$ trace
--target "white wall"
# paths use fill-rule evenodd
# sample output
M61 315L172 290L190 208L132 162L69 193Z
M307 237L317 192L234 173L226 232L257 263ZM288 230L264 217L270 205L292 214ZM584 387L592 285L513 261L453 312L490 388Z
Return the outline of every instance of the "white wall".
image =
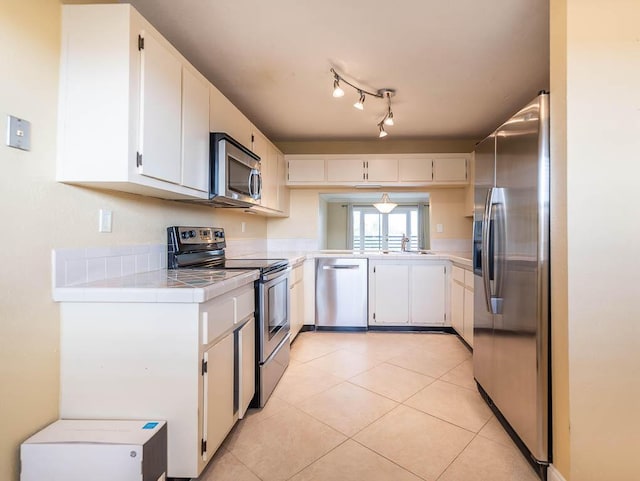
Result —
M18 480L18 447L24 439L58 417L59 375L59 326L58 305L51 300L51 248L165 243L165 227L174 224L220 225L227 228L231 243L235 239L265 239L267 222L263 218L129 195L107 193L56 183L54 179L55 169L58 68L60 49L60 0L1 0L0 6L0 64L0 129L2 141L0 147L0 216L2 226L0 293L0 480ZM32 149L28 153L4 146L7 113L30 120L32 127ZM113 210L113 231L110 235L97 233L98 211L101 207ZM240 221L247 222L247 231L241 234Z
M568 342L569 456L562 459L562 475L570 481L640 480L640 464L637 459L640 438L640 301L638 241L640 237L640 216L637 204L638 180L640 176L640 29L640 1L566 0L566 29L554 28L554 35L566 35L566 119L556 116L553 135L562 136L566 128L566 259L560 255L552 258L552 269L566 270L566 305ZM562 63L563 52L552 52L552 60ZM563 8L564 0L554 1L552 11ZM564 75L561 66L552 70L552 75ZM562 40L554 41L551 47L562 48ZM555 152L563 153L562 137ZM562 191L557 188L555 198L562 200ZM561 98L556 104L562 109L564 103ZM561 87L556 95L564 95ZM553 160L562 164L562 157Z

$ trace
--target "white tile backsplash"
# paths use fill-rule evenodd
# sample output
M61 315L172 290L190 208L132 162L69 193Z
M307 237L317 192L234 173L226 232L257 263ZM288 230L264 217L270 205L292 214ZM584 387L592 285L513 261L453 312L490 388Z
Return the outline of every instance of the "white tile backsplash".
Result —
M72 249L66 248L53 250L52 255L53 271L53 287L66 287L96 281L121 277L121 276L166 268L167 262L166 244L150 244L148 245L135 245L111 247L84 248Z
M318 239L312 238L285 238L281 239L269 239L267 242L267 250L270 252L311 252L319 250L320 247Z
M472 239L431 239L431 243L430 250L437 252L466 252L470 255L472 251Z

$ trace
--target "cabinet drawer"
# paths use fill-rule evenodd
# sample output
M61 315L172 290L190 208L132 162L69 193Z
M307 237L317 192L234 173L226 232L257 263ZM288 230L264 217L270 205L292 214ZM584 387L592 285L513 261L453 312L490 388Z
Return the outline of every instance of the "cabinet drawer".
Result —
M465 273L464 269L461 268L456 266L453 266L452 272L452 276L453 280L460 283L460 284L464 284L465 282Z
M210 301L202 305L201 310L202 327L203 331L202 339L202 343L206 345L210 343L225 333L233 328L235 317L235 299L232 295Z
M464 283L467 288L473 290L474 288L474 275L473 271L469 271L465 270L464 273Z
M303 267L301 264L300 266L295 268L291 271L291 275L290 280L292 286L297 283L303 280Z
M234 323L238 323L254 313L255 309L255 298L254 289L252 288L239 294L236 298L236 309Z

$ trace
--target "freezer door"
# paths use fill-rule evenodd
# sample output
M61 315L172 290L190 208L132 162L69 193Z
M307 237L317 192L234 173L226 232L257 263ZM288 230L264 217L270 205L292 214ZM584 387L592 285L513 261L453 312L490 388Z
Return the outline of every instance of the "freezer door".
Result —
M492 362L493 348L493 315L488 311L483 272L487 266L483 266L482 251L484 246L483 235L485 224L484 218L488 196L495 183L495 136L491 135L477 145L475 152L474 219L473 234L474 301L474 353L473 357L474 371L474 376L486 391L490 393L493 383Z
M537 459L541 461L548 461L548 308L547 304L548 252L548 227L549 177L548 148L540 136L545 137L548 126L547 107L548 96L542 95L519 112L496 131L496 190L500 192L499 201L490 212L495 217L493 251L495 277L500 283L500 305L494 316L493 357L493 376L491 389L487 390L494 403Z

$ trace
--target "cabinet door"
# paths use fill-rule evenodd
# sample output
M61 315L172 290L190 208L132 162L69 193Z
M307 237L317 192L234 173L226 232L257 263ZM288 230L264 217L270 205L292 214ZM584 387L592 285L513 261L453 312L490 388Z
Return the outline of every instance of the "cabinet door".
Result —
M441 325L445 323L445 273L444 266L440 265L412 265L411 270L411 322L414 324L437 325Z
M204 353L204 361L207 367L203 376L204 380L203 391L204 395L203 406L203 431L206 448L202 454L204 460L209 459L215 452L235 423L234 410L234 336L232 332Z
M262 188L261 205L270 208L276 208L277 200L277 159L275 155L275 149L271 145L267 138L260 132L254 130L253 135L253 152L261 158L260 167L262 175Z
M238 332L238 397L238 417L242 419L255 393L255 370L256 366L255 361L255 321L252 317Z
M363 183L365 180L365 172L364 161L359 159L327 159L327 182L350 182Z
M372 159L366 161L367 169L367 175L366 177L369 182L397 182L398 178L398 161L395 159Z
M141 106L139 152L142 156L138 171L144 175L178 184L181 184L181 156L182 70L181 61L177 58L150 34L144 34L144 48L140 51L141 59Z
M278 171L277 186L278 210L281 211L288 216L290 199L289 189L286 184L287 173L287 169L284 155L280 151L276 149L276 155Z
M470 346L473 346L473 335L474 303L474 291L465 287L464 292L464 320L463 337Z
M428 183L432 182L433 178L432 160L428 158L417 158L413 159L399 159L399 182L407 182Z
M371 296L373 301L370 316L370 322L383 325L392 324L407 324L409 320L409 265L392 265L378 264L373 267L373 281L371 284L372 291Z
M464 337L464 319L465 297L465 290L464 286L454 281L451 286L451 325L456 331L460 335Z
M325 183L325 159L287 159L288 169L288 182L314 183Z
M183 66L182 75L182 184L201 191L208 192L209 186L209 86L205 79L188 68Z
M467 160L464 158L436 158L433 162L433 168L434 172L433 177L434 182L449 183L454 182L467 183Z
M291 336L290 341L293 342L293 340L298 333L302 326L301 304L300 293L302 293L302 283L294 283L290 289L290 326Z
M228 134L248 149L252 149L252 125L248 118L236 107L216 88L210 84L210 128L211 132L223 132Z

